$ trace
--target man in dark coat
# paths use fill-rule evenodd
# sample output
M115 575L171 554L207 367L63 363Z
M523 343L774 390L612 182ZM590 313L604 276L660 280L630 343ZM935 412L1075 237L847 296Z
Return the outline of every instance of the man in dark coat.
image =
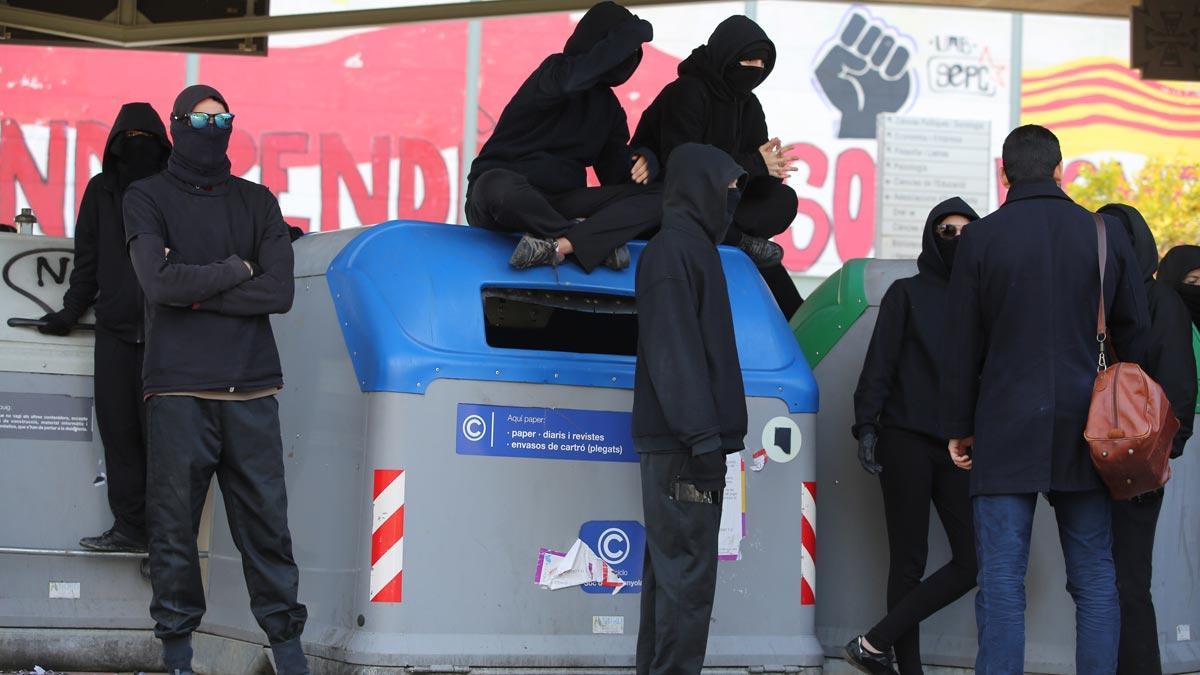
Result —
M524 233L509 262L518 269L548 264L555 265L571 254L587 272L602 264L613 269L624 269L631 262L625 242L655 230L661 219L661 197L658 189L645 185L657 174L658 160L646 149L630 149L627 117L612 89L630 79L642 59L642 44L652 39L652 26L615 3L604 1L592 7L582 18L560 54L552 54L526 79L502 113L494 132L472 164L468 177L466 215L469 225L498 231ZM587 188L586 167L593 167L602 186Z
M901 675L922 673L919 623L973 589L977 570L968 478L946 455L947 439L938 420L940 375L942 371L950 290L949 281L961 232L979 216L964 200L955 196L936 205L927 218L917 275L894 282L883 297L854 398L856 423L852 430L859 443L859 458L865 470L878 476L883 495L889 550L886 616L868 632L846 644L847 660L866 672L892 673L889 652L894 650ZM925 578L931 501L936 508L951 549L952 560Z
M108 500L115 524L101 535L82 538L81 547L102 552L146 552L145 504L146 460L141 374L143 354L143 297L126 250L121 201L129 184L163 170L172 149L158 113L146 102L123 104L111 129L103 154L102 171L89 181L80 204L74 239L74 264L61 310L44 315L40 332L50 335L67 335L90 306L96 309L94 384L97 422L104 448Z
M1146 373L1162 386L1180 423L1173 445L1172 458L1179 457L1192 433L1197 392L1196 365L1193 352L1191 317L1179 294L1166 283L1153 279L1159 263L1157 246L1148 224L1135 208L1121 204L1110 204L1100 209L1100 213L1115 216L1130 235L1142 274L1151 324L1146 339ZM1160 675L1161 669L1157 625L1151 590L1152 562L1155 533L1165 490L1160 489L1113 505L1113 548L1121 610L1121 629L1117 672L1121 675Z
M716 582L718 537L726 469L725 454L742 450L748 419L725 275L716 246L726 234L746 172L725 153L709 145L685 144L673 153L663 204L663 228L645 247L637 266L636 293L639 332L632 425L635 449L640 453L644 515L647 534L637 656L638 675L699 675L704 661Z
M214 472L218 478L233 538L242 558L254 616L270 641L278 674L308 674L300 637L308 614L298 599L298 569L292 554L276 393L284 381L268 315L289 311L294 297L293 256L288 230L274 196L265 187L231 175L227 149L233 122L225 97L211 87L196 84L181 91L173 106L170 125L175 145L167 170L132 186L124 200L124 219L133 266L146 296L146 349L143 390L147 400L149 462L147 504L152 600L150 610L168 671L191 672L191 636L202 620L206 603L196 547L196 529Z
M951 279L950 317L941 401L943 426L955 464L970 471L979 569L977 672L986 673L1023 673L1024 641L1024 585L1037 493L1046 494L1056 513L1071 592L1078 608L1076 673L1113 673L1116 661L1120 619L1112 552L1111 501L1093 465L1083 436L1098 360L1097 305L1102 297L1107 309L1109 335L1121 360L1142 363L1148 318L1142 275L1128 237L1117 219L1106 215L1107 263L1102 284L1098 267L1098 228L1091 213L1072 202L1060 188L1062 156L1057 137L1043 127L1028 124L1011 132L1003 145L1003 181L1011 187L1004 206L970 226L961 239Z
M633 138L633 146L650 148L666 166L673 149L686 142L706 143L728 152L750 176L724 244L741 247L759 267L787 318L803 303L794 283L781 264L783 249L769 239L784 232L796 217L798 201L795 191L782 182L793 172L795 159L788 156L791 146L783 147L778 139L769 137L763 109L753 90L771 74L776 60L776 47L759 25L743 15L733 15L719 24L705 45L698 46L678 67L679 78L667 85L642 115Z

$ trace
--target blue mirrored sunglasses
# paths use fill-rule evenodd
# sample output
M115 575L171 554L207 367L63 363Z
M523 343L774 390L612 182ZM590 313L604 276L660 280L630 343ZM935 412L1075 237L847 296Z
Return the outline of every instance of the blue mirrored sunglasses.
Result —
M211 124L220 129L230 129L234 118L234 114L226 113L211 114L202 112L193 112L186 115L173 114L171 119L179 121L187 121L193 129L202 129Z

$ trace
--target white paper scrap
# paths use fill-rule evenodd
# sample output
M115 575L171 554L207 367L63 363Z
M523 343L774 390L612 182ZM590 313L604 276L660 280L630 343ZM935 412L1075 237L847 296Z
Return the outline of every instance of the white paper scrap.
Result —
M51 581L49 584L49 593L48 597L51 599L80 599L81 584L78 582L61 582Z
M544 589L556 590L595 582L606 588L613 588L612 593L616 594L625 586L625 582L615 575L606 563L601 559L581 540L577 539L568 552L564 554L544 548L540 550L537 570L535 574L535 583Z
M593 615L592 630L593 634L604 634L619 635L624 634L624 616L603 616Z
M718 545L718 560L740 560L740 543L745 534L743 489L744 466L740 453L733 453L726 456L726 482L723 498Z

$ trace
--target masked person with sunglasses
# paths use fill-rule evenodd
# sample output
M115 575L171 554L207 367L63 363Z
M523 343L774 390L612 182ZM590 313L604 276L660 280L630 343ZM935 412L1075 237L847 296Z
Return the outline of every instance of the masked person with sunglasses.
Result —
M890 557L887 590L887 615L864 635L854 638L845 648L848 660L865 673L893 674L890 653L893 649L901 675L922 674L919 623L970 591L975 585L976 561L968 476L953 465L946 452L947 437L938 421L939 387L950 293L949 282L961 231L979 217L963 199L955 197L938 204L927 217L917 275L896 281L884 295L854 398L856 422L852 431L859 444L858 456L866 472L879 477L883 495ZM923 581L927 562L930 503L936 508L952 552L951 560Z
M657 173L658 161L647 149L630 149L627 117L612 89L631 78L642 58L642 44L652 39L652 25L612 2L599 2L583 16L561 52L547 57L520 87L504 109L491 136L473 162L469 173L465 215L470 226L523 234L509 261L517 269L557 264L570 254L588 273L601 264L619 271L631 263L626 241L654 232L661 220L661 191L646 185ZM602 186L588 188L586 168L592 167Z
M790 318L803 302L792 280L782 265L783 249L769 239L784 232L796 217L798 201L795 191L783 182L795 169L790 146L783 146L778 138L769 138L763 107L753 92L772 72L776 59L776 47L757 23L742 15L734 15L719 23L706 44L698 47L678 67L679 78L667 85L644 112L635 132L632 144L649 148L666 164L672 151L685 142L712 144L730 154L749 173L749 180L724 244L740 247L756 263L786 317Z
M112 127L103 154L102 171L89 181L79 208L74 237L74 264L61 310L44 315L40 333L65 337L90 306L96 310L94 386L97 423L104 448L108 500L115 524L105 533L80 540L82 548L104 552L144 552L146 548L145 500L146 484L146 458L143 399L141 389L143 350L143 296L125 248L122 199L130 184L164 170L172 148L160 117L151 105L140 102L123 104Z
M150 609L168 672L190 673L192 652L190 638L205 613L205 598L196 546L196 529L213 474L218 478L234 541L241 555L253 614L269 640L278 674L308 674L300 639L308 614L298 599L298 570L292 554L276 393L284 381L268 315L288 312L294 296L293 255L287 228L275 198L265 187L231 175L227 149L234 121L224 97L212 87L197 85L183 89L172 108L171 129L175 147L166 171L132 186L123 205L129 251L146 299L146 349L144 379L148 424L148 481L147 504L152 600Z
M1129 235L1142 273L1150 319L1149 330L1146 335L1146 373L1162 386L1181 425L1173 440L1171 458L1179 457L1192 433L1197 392L1196 365L1192 342L1192 316L1171 283L1153 276L1160 270L1157 245L1148 224L1134 207L1122 204L1110 204L1100 208L1099 213L1116 217ZM1117 665L1117 675L1161 675L1161 667L1156 616L1151 591L1153 549L1157 523L1164 497L1164 488L1124 501L1114 501L1112 505L1113 552L1121 614L1121 623Z
M639 454L646 537L640 623L636 659L638 675L699 675L704 662L716 584L718 540L726 471L726 455L742 450L747 427L747 411L727 285L717 245L724 239L745 182L745 170L724 152L708 145L684 144L674 153L665 186L663 226L646 246L637 266L635 292L639 328L632 423L633 445Z

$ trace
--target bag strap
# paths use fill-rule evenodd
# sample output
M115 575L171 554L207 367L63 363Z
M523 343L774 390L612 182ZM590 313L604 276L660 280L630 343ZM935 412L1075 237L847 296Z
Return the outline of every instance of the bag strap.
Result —
M1097 238L1098 262L1100 285L1096 331L1096 337L1099 347L1098 372L1107 369L1107 359L1105 351L1105 342L1110 342L1109 346L1111 350L1111 343L1108 339L1103 291L1107 258L1107 244L1106 227L1103 217L1096 213L1092 214L1096 226Z

